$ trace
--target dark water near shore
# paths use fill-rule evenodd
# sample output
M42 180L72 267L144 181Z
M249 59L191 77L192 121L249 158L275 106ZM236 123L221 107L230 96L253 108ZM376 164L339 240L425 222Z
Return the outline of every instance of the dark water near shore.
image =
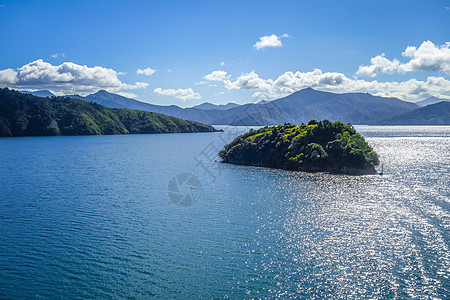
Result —
M449 299L450 293L450 127L384 127L360 126L356 129L362 133L379 154L384 167L384 175L353 176L303 173L219 164L212 155L237 133L233 127L222 133L70 137L0 138L0 299L51 298L85 298L138 299L153 296L160 298L323 298L426 298ZM189 188L184 186L169 197L167 189L172 178L185 172L199 179ZM193 195L185 206L175 205L173 195ZM172 181L181 184L182 174Z

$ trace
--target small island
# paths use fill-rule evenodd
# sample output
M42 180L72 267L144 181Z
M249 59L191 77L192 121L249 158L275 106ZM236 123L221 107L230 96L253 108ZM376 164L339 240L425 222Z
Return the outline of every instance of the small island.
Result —
M252 166L256 166L310 172L324 172L350 174L376 174L375 166L379 164L377 155L361 135L356 132L352 125L325 120L319 122L312 120L308 124L294 125L287 123L279 126L265 127L258 130L252 130L237 137L222 150L219 155L224 163Z

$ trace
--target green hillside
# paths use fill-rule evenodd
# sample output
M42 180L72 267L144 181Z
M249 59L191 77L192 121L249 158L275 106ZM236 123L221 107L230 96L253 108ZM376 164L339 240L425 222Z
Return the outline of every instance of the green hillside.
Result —
M5 88L0 90L0 137L21 136L46 136L71 135L131 134L168 133L212 132L216 131L212 126L155 113L143 111L126 109L114 109L105 107L98 104L65 97L44 98L22 93Z

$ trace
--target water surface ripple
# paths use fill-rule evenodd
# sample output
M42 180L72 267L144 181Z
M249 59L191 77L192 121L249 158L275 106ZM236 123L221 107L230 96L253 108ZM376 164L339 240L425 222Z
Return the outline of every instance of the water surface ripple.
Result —
M218 133L160 135L0 138L0 298L12 299L73 298L81 299L104 298L110 299L175 298L290 298L445 299L450 298L450 171L450 127L387 127L357 126L360 131L379 154L384 167L384 175L355 176L301 173L221 164L210 160L204 169L198 162L212 143L223 146L223 136ZM202 195L191 207L179 207L170 202L166 190L171 178L180 173L193 173L202 183ZM235 129L226 127L232 136Z

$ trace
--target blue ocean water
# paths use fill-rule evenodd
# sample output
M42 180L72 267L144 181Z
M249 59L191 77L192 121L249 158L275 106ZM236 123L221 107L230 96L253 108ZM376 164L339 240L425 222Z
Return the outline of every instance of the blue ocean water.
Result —
M246 128L225 127L223 133L104 136L0 138L0 299L41 299L45 298L82 299L105 298L109 299L174 298L341 298L400 299L425 298L448 299L450 295L450 127L390 127L356 126L379 154L385 175L350 176L319 173L315 174L221 164L215 155L224 144Z

